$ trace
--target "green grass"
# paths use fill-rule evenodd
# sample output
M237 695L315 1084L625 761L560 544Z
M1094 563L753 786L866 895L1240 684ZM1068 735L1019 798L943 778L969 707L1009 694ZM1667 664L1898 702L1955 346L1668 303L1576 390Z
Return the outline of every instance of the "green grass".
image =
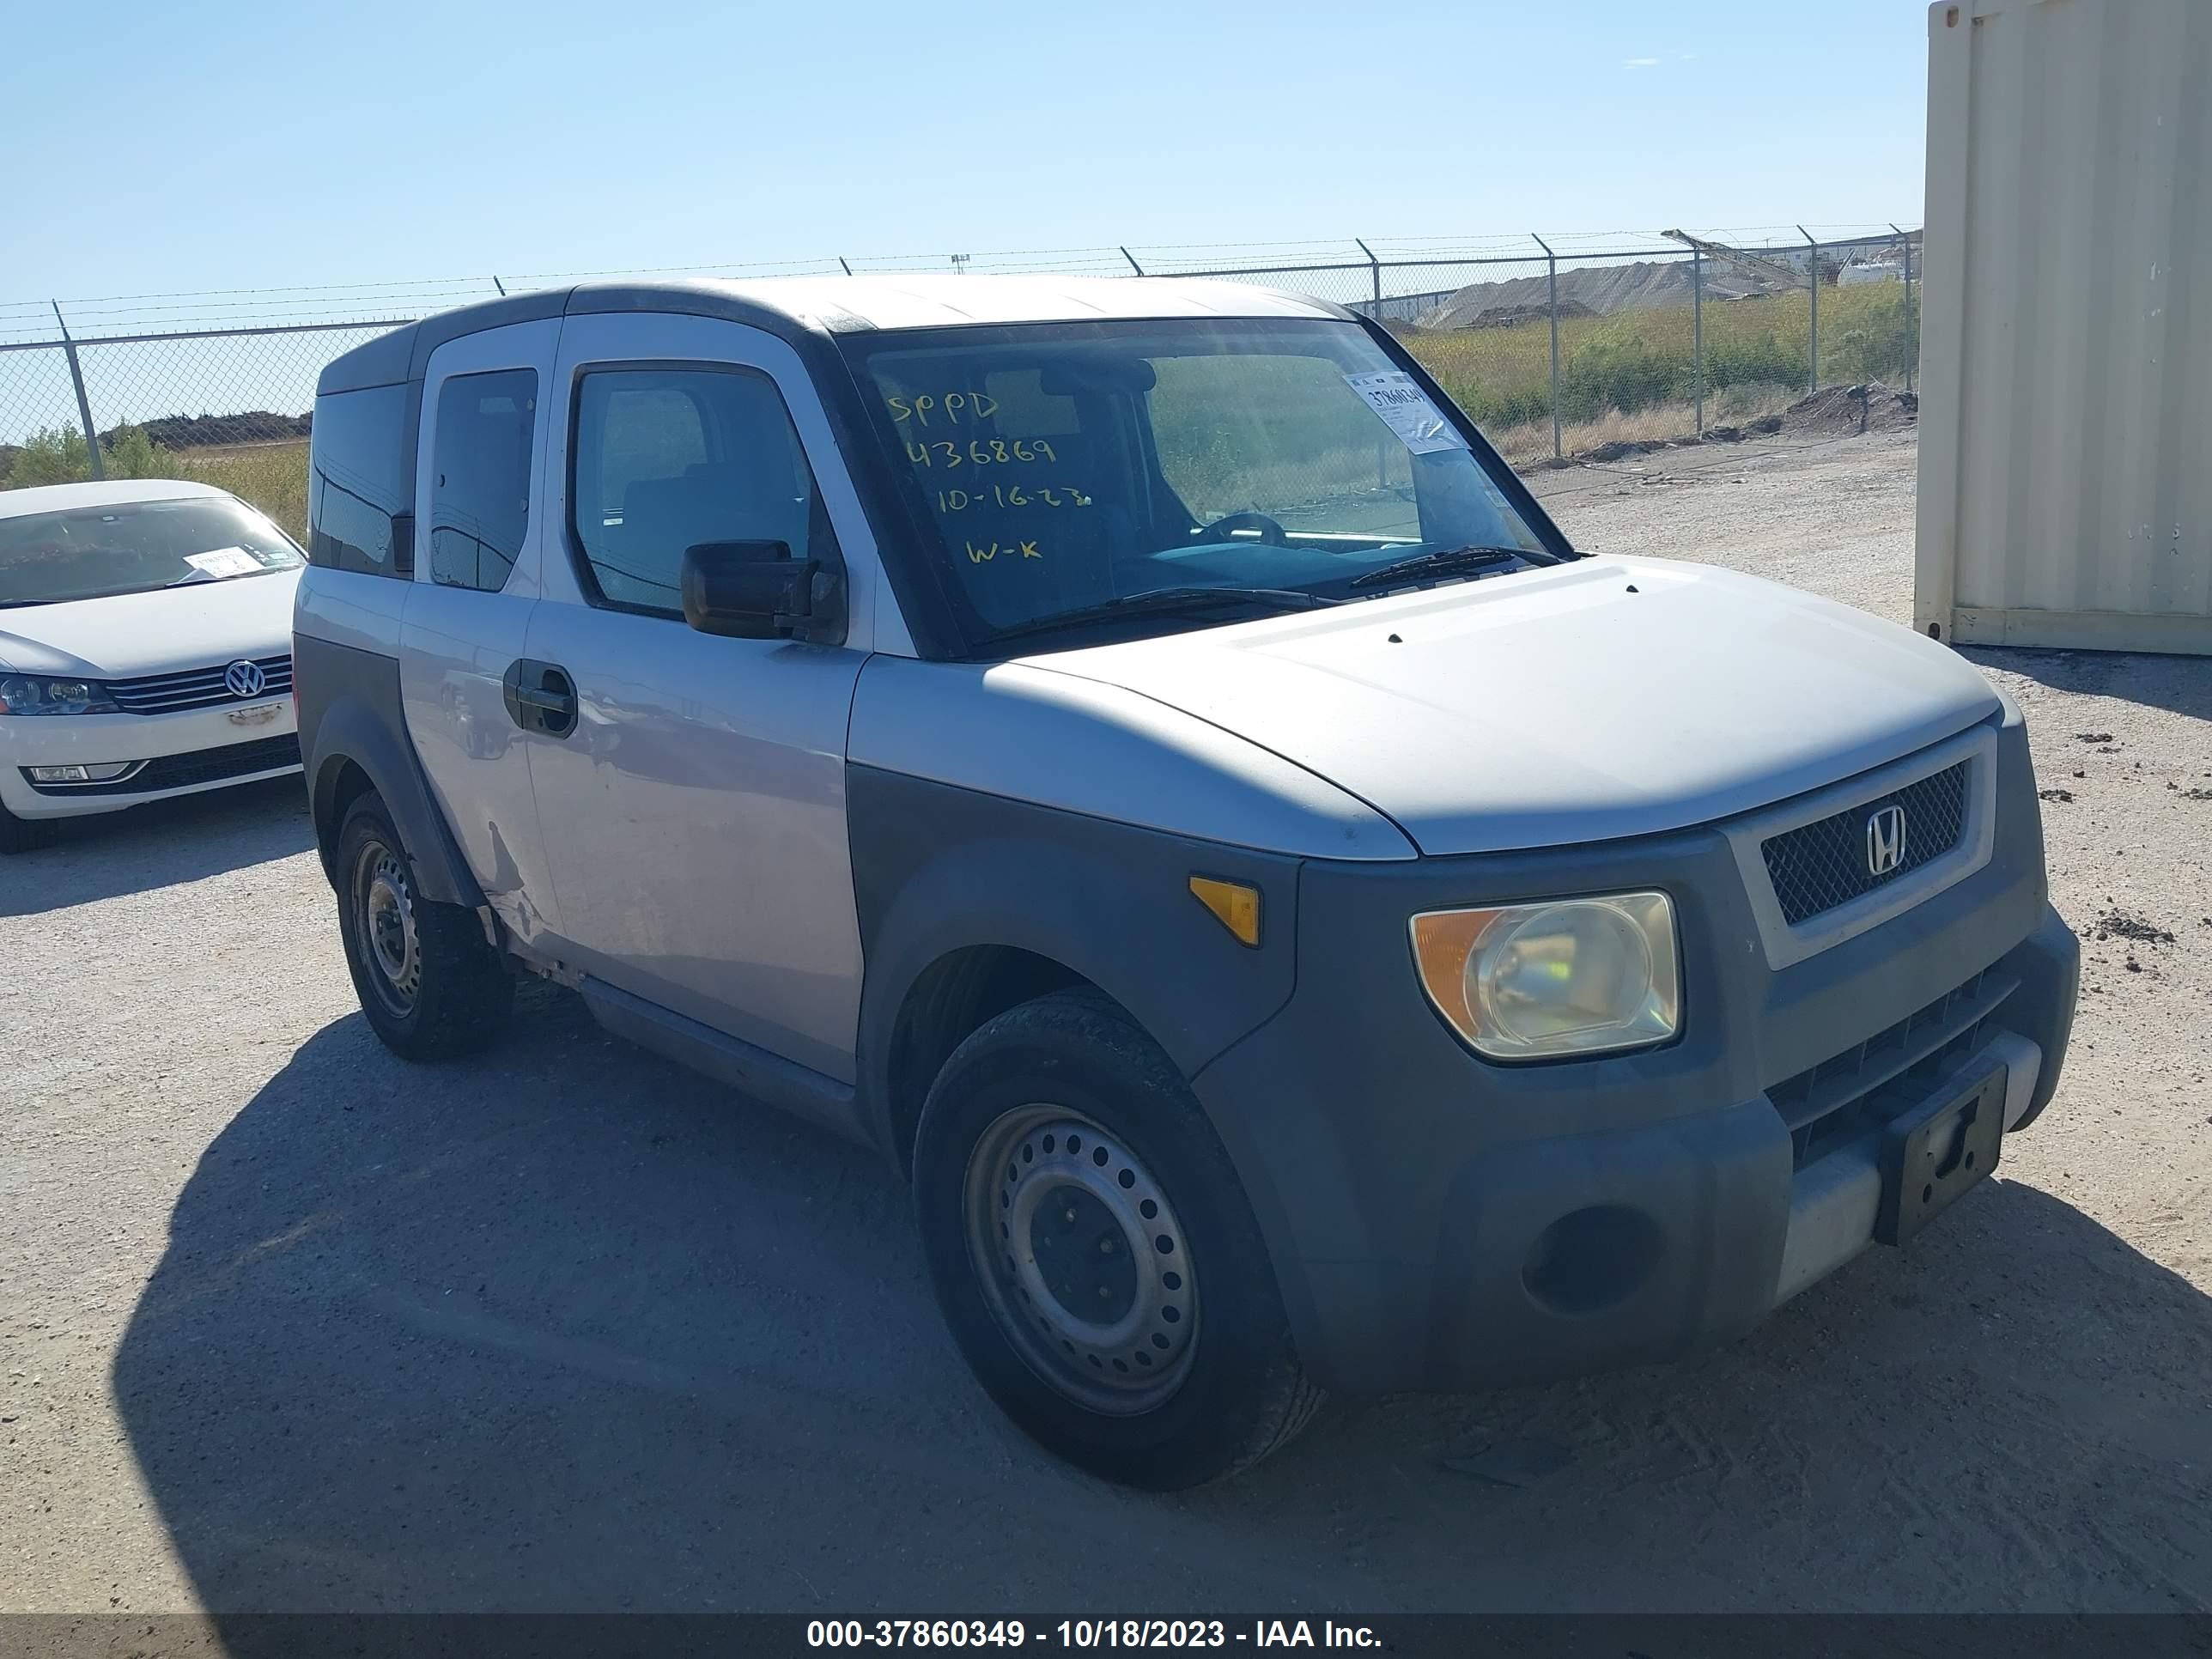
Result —
M1563 319L1560 326L1562 420L1577 424L1693 398L1697 389L1692 313L1686 307L1626 312L1612 317ZM1480 424L1510 427L1550 420L1549 325L1540 319L1505 328L1401 333L1406 347ZM1704 308L1705 380L1708 393L1741 385L1807 385L1811 296L1797 294L1707 304ZM1820 378L1824 385L1902 378L1907 358L1906 319L1899 285L1870 284L1822 290Z
M90 477L88 449L82 434L74 428L53 428L39 430L8 453L6 474L0 476L0 488L26 488L86 480ZM112 433L101 447L104 475L115 478L161 477L173 460L169 453L150 441L142 429L129 426Z
M198 449L170 450L150 441L141 428L127 426L109 435L102 443L103 473L108 478L177 478L204 483L228 490L260 508L303 545L307 532L307 441ZM34 433L9 457L0 488L14 489L89 480L91 477L88 449L82 434L72 428L52 428Z
M191 479L226 489L260 508L303 546L307 539L308 442L304 441L175 452L170 476Z

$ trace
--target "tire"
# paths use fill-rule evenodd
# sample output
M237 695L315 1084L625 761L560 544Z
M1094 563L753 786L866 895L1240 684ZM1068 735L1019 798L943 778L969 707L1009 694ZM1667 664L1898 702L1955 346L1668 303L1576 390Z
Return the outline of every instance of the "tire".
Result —
M1246 1468L1296 1436L1322 1399L1299 1366L1271 1262L1245 1193L1201 1109L1167 1055L1116 1005L1092 992L1066 992L1036 1000L995 1017L960 1044L930 1088L917 1134L912 1182L926 1255L939 1304L968 1363L998 1406L1035 1441L1066 1461L1119 1484L1163 1492L1196 1486Z
M3 805L0 805L0 856L22 853L46 844L52 837L51 821L23 819L15 815Z
M483 1048L498 1036L511 1006L514 982L502 956L487 941L477 916L464 907L428 902L418 897L411 861L382 801L372 791L356 799L342 820L335 862L341 933L349 969L363 1010L376 1034L391 1050L412 1061L452 1058Z

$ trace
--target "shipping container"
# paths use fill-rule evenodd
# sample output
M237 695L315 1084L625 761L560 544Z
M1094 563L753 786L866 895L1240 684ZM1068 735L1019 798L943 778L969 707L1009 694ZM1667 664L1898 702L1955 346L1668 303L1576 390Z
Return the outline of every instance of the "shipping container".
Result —
M1924 632L1951 641L2212 653L2212 0L1964 0L1930 8L1926 218L1915 619Z

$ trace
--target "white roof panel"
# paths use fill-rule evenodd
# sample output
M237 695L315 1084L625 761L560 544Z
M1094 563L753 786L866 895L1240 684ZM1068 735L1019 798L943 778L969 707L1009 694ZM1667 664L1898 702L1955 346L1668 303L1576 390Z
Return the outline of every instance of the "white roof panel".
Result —
M712 293L780 312L802 323L840 331L1018 323L1182 318L1338 318L1343 313L1322 301L1249 283L1210 279L944 274L940 275L781 277L744 281L695 280L665 284L671 289Z

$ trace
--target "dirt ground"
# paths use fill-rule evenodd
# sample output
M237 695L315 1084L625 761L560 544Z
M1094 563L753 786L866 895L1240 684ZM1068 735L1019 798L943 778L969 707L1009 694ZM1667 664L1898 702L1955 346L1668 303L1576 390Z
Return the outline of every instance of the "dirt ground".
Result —
M0 1610L669 1609L974 1615L1053 1608L1095 1615L1488 1609L2212 1609L2212 661L1994 651L1974 655L2030 716L2057 902L2088 936L2081 1021L2063 1091L1988 1182L1905 1252L1873 1251L1737 1343L1674 1366L1476 1397L1348 1404L1249 1476L1176 1499L1131 1496L1069 1473L1010 1431L969 1380L931 1304L902 1190L866 1157L599 1034L563 994L533 989L503 1046L459 1067L411 1069L380 1049L356 1010L295 782L100 823L0 873ZM1541 475L1536 484L1585 547L1711 559L1805 586L1901 621L1909 615L1914 449L1909 433L1713 447Z

